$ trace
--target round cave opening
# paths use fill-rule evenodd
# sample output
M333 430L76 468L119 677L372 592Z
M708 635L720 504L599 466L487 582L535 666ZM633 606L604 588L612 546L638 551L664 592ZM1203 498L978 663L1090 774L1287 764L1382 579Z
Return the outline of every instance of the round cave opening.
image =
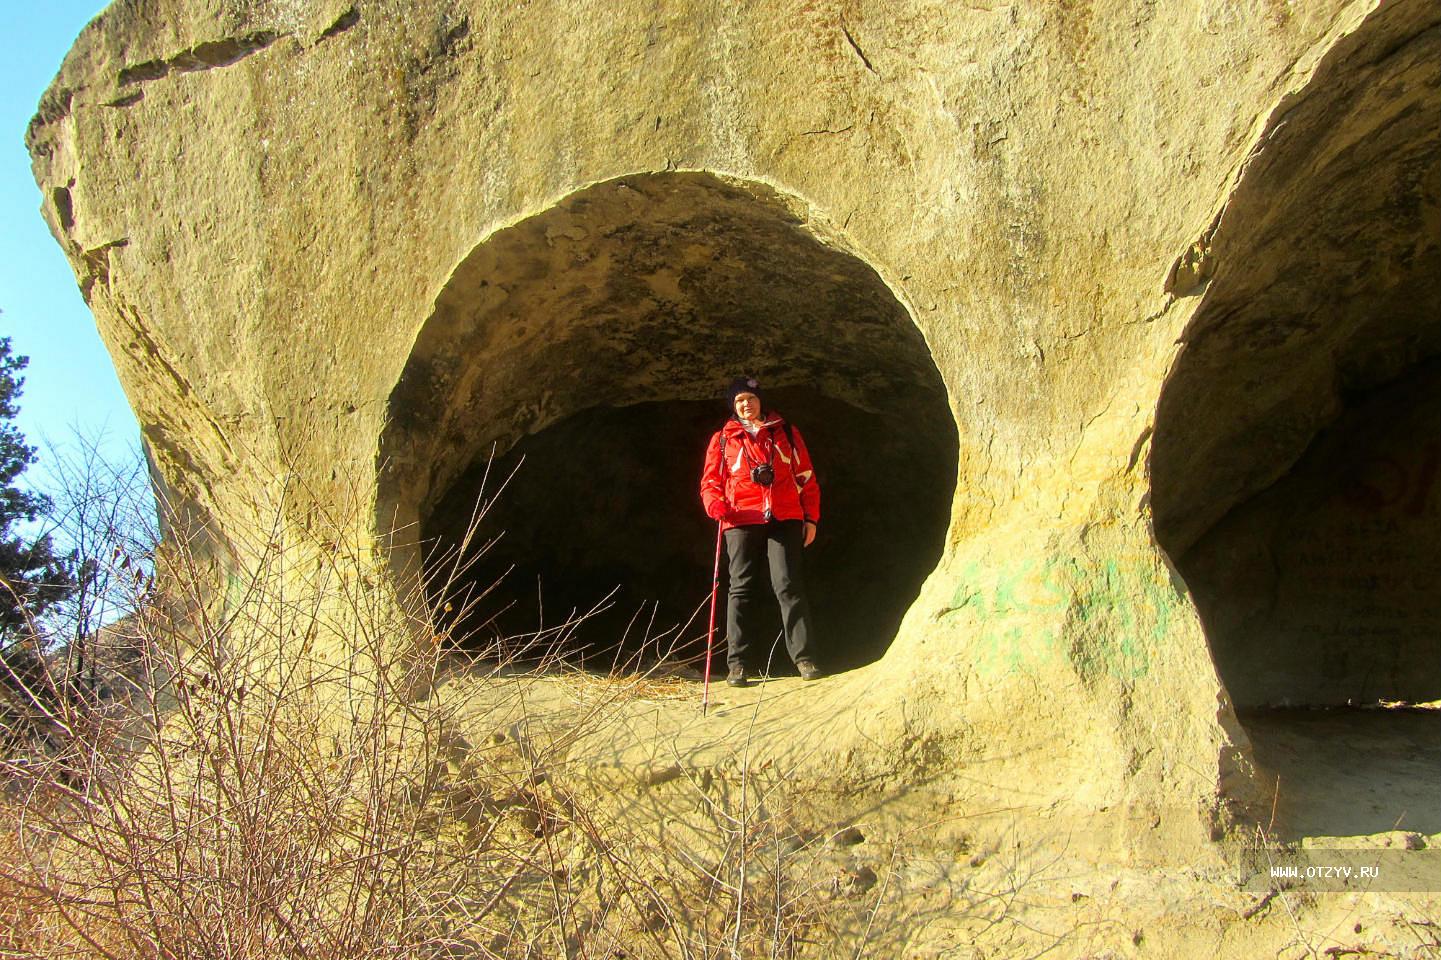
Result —
M1175 292L1202 296L1159 400L1151 456L1154 533L1189 586L1203 624L1216 668L1250 740L1263 783L1283 783L1276 801L1283 828L1296 835L1354 835L1394 829L1441 831L1441 613L1441 264L1441 35L1420 2L1392 4L1329 54L1308 88L1272 124L1209 238L1204 259L1178 264Z
M436 626L456 647L475 655L565 662L599 670L649 669L659 663L695 668L704 654L717 528L700 506L699 482L708 442L728 417L722 390L736 374L759 377L765 406L800 429L814 460L823 503L817 542L805 551L805 574L825 669L843 669L879 659L941 553L956 481L958 439L943 384L919 329L877 272L812 221L802 204L765 186L701 173L636 175L591 186L524 220L496 231L464 258L436 300L390 401L390 424L382 441L382 522L402 518L419 536L394 539L397 562L418 564ZM788 672L778 610L769 605L774 646L756 669ZM715 650L724 659L724 558Z

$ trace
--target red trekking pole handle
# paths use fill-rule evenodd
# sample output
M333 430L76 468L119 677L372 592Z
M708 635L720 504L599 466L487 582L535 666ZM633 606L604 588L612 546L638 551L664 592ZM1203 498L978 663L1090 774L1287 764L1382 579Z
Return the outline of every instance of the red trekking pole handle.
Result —
M716 610L719 581L719 573L723 520L717 520L715 555L712 584L709 623L707 638L703 693L702 714L706 715L708 704L708 693L711 668L713 639L715 628Z

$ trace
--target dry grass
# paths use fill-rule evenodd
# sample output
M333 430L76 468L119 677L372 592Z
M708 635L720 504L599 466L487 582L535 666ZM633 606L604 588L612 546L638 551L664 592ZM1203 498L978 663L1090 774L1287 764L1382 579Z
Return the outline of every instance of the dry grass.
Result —
M583 706L599 703L610 704L623 701L664 702L695 700L697 687L693 679L661 676L657 677L643 675L632 677L605 675L594 675L578 672L553 678L555 682L564 684L566 690L576 704Z

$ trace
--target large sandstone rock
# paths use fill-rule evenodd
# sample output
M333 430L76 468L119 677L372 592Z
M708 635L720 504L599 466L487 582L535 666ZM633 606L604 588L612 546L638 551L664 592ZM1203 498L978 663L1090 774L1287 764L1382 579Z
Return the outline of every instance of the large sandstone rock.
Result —
M813 439L828 503L815 574L836 664L868 664L794 696L791 719L757 732L759 748L804 769L887 785L952 774L1022 805L1056 810L1132 847L1172 830L1200 838L1222 795L1246 796L1247 744L1227 689L1258 703L1438 696L1436 370L1441 264L1441 10L1425 0L1303 3L1149 2L649 4L119 0L80 36L28 133L45 212L94 311L169 496L208 532L221 576L241 572L276 539L311 545L339 516L356 581L403 586L423 570L419 542L459 543L489 454L527 458L486 522L512 529L523 598L549 577L562 611L611 581L682 621L706 593L712 539L691 494L719 388L735 370L755 370ZM1354 572L1377 582L1375 610L1356 604Z

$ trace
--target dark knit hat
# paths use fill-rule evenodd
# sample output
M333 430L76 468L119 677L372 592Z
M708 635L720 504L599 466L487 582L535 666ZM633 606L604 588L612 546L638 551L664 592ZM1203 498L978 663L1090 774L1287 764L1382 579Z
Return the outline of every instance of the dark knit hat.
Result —
M753 377L740 377L733 381L727 391L727 408L733 411L736 397L743 393L752 393L761 398L761 390L759 382Z

